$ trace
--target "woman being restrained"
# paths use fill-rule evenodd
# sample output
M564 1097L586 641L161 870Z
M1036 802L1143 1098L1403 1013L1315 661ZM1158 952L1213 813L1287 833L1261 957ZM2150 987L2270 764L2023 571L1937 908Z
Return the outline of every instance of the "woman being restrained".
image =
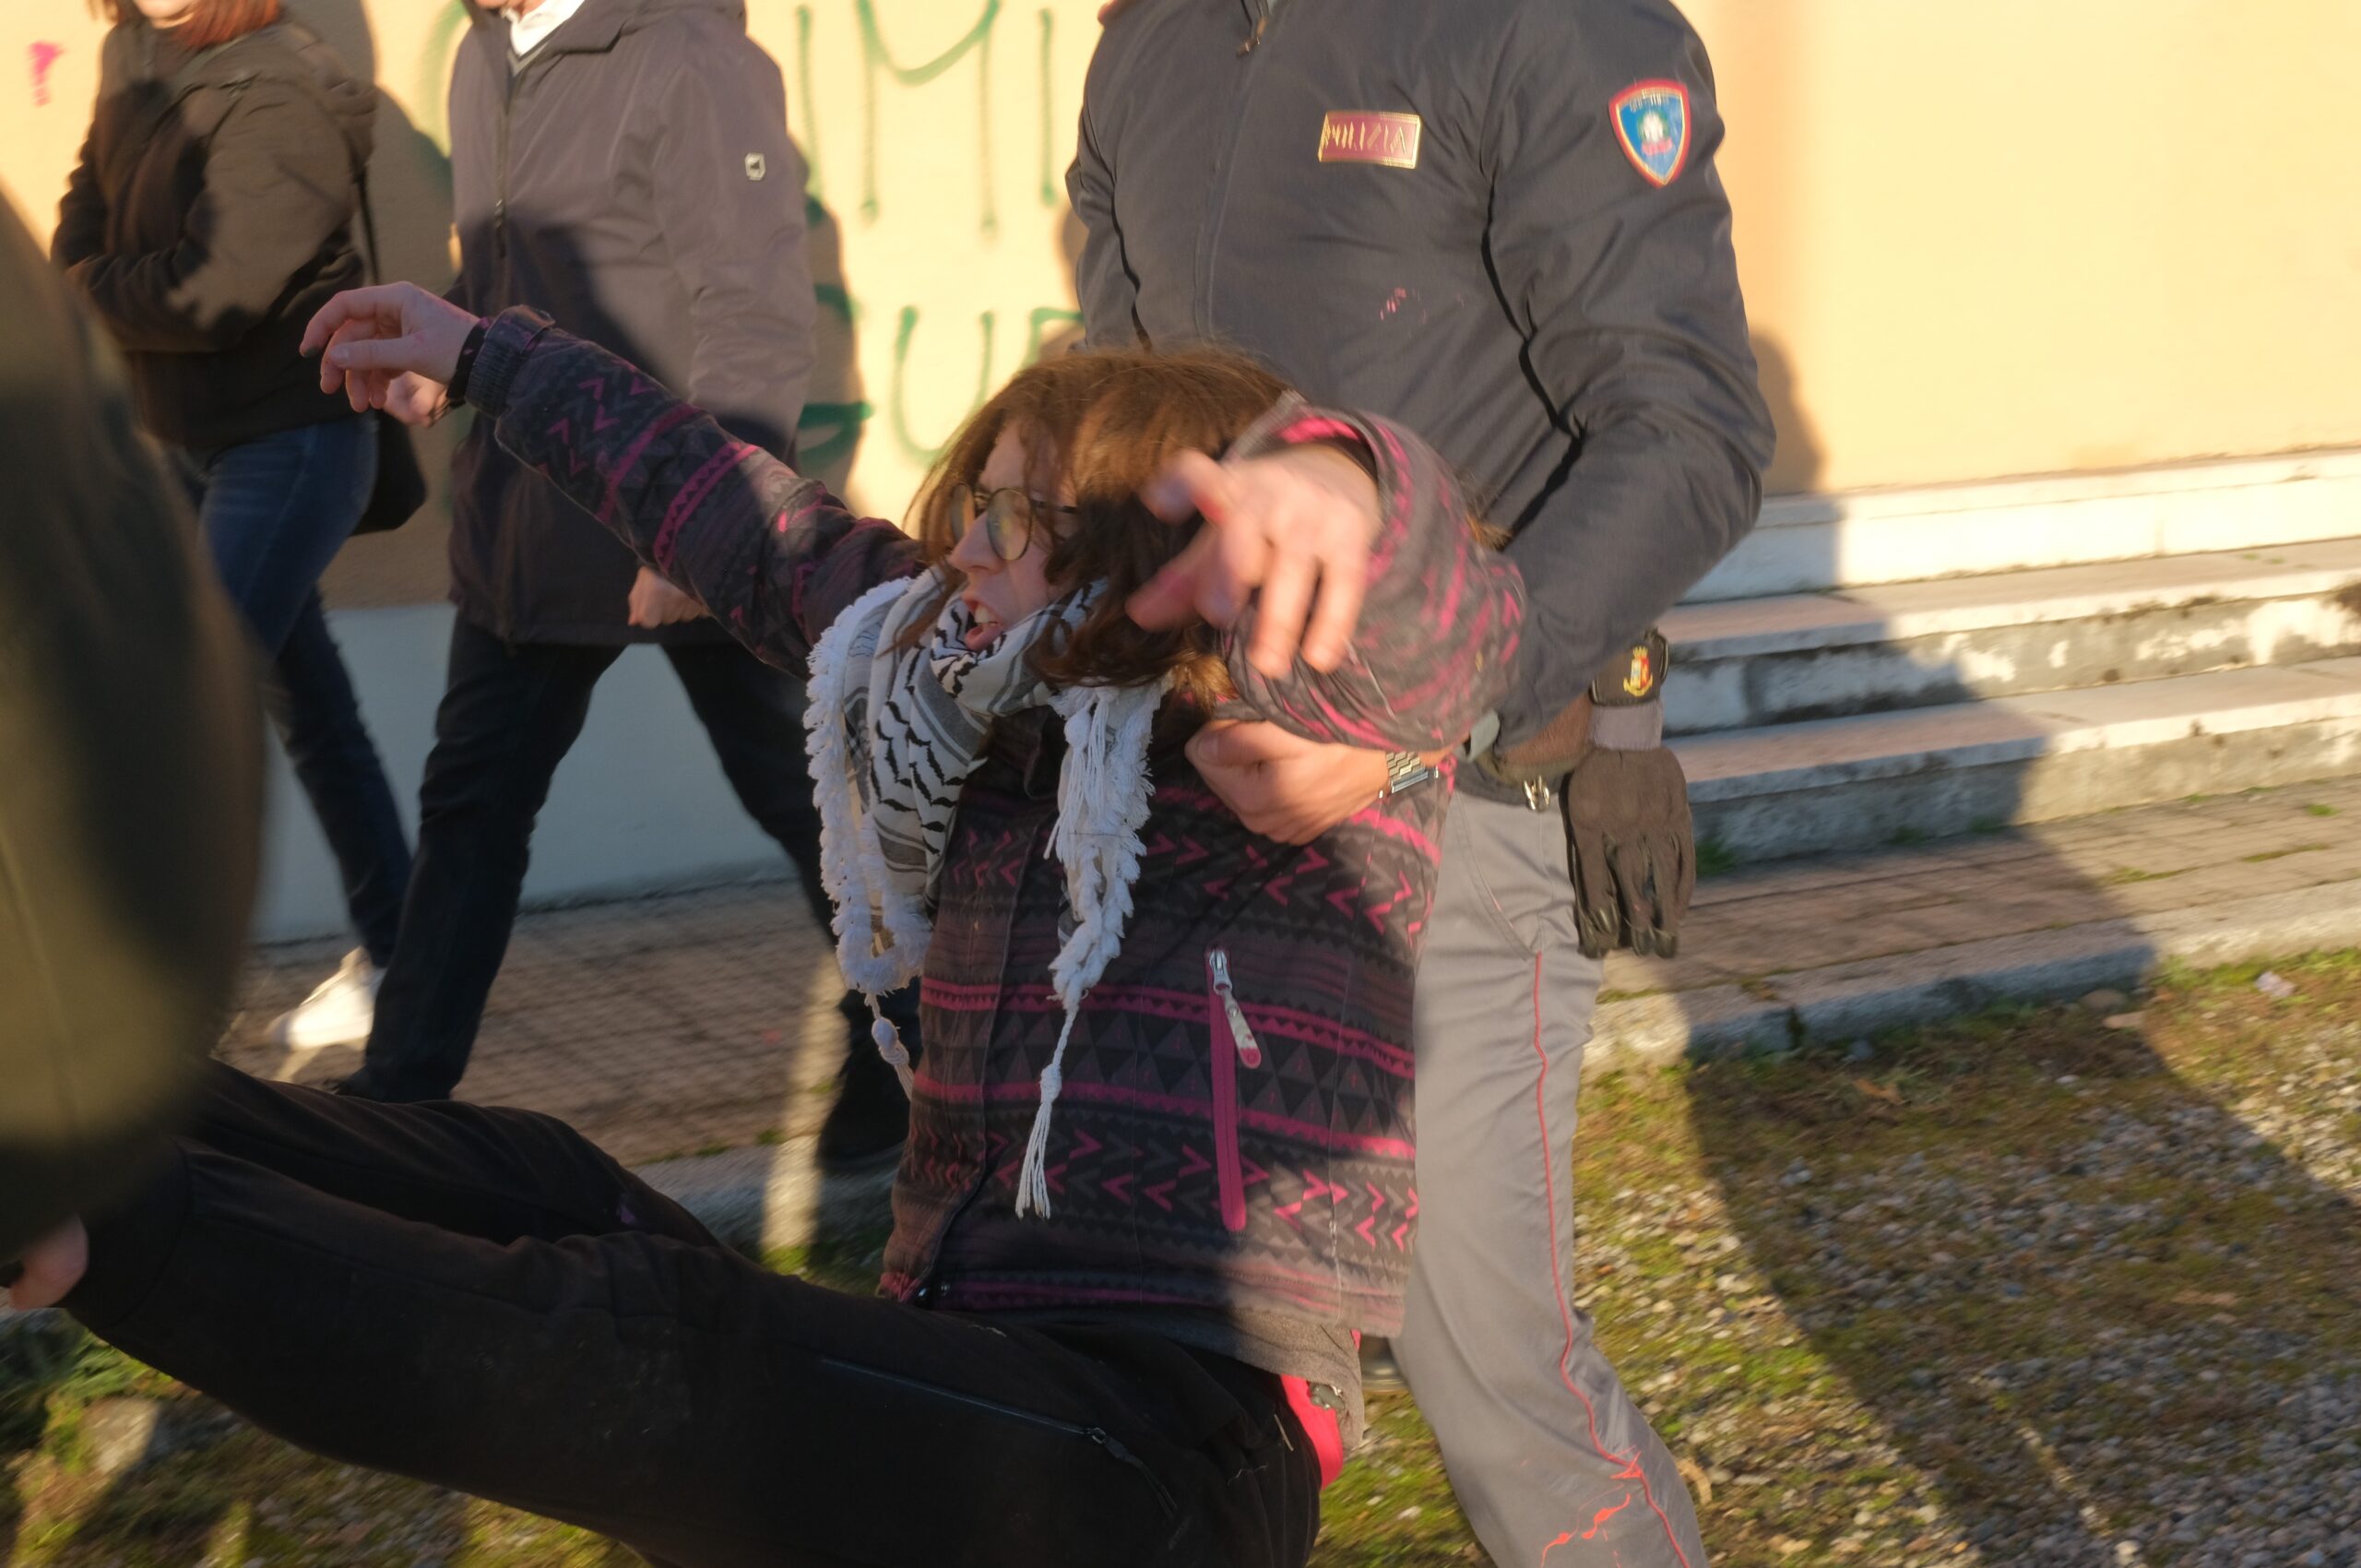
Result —
M139 1196L30 1254L20 1301L63 1300L93 1331L302 1445L587 1526L671 1563L1300 1564L1317 1530L1318 1490L1359 1435L1355 1333L1395 1328L1414 1226L1408 1004L1448 780L1393 790L1339 829L1299 848L1252 835L1199 783L1182 745L1216 710L1268 717L1311 738L1414 754L1450 746L1496 696L1523 612L1514 569L1477 544L1449 477L1427 449L1383 422L1308 409L1249 362L1223 355L1074 354L1021 372L955 436L917 500L915 540L740 443L626 363L523 311L481 323L413 286L342 294L312 325L325 385L382 409L401 374L427 376L497 422L498 436L765 659L811 671L814 762L847 974L873 995L922 972L926 1031L879 1299L855 1299L761 1270L561 1123L459 1104L382 1107L217 1073L204 1118Z

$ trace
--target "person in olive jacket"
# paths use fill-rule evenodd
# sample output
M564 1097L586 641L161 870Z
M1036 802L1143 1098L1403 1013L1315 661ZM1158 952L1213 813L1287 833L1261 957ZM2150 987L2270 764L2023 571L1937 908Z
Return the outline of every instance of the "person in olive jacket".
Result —
M336 858L361 949L276 1030L286 1045L312 1048L365 1036L375 978L395 948L411 861L395 799L325 616L317 581L361 518L377 474L376 420L323 394L296 348L311 313L365 275L353 232L375 105L374 89L267 0L105 0L112 17L92 122L62 205L51 253L125 357L140 422L159 440L192 498L221 582L272 663L271 705L286 751Z
M742 0L528 0L501 12L478 5L454 63L449 105L459 276L448 297L480 315L520 305L545 311L711 412L738 438L787 460L813 365L814 296L803 253L805 166L788 132L779 69L747 35ZM680 679L742 804L796 863L817 919L827 923L797 683L744 651L690 599L639 564L554 485L516 462L479 425L463 440L455 464L450 557L457 618L422 796L416 886L354 1093L386 1100L445 1098L458 1085L514 922L534 822L558 765L580 732L595 685L628 645L658 644ZM847 1086L823 1137L823 1155L848 1160L900 1144L908 1104L868 1045L866 1006L848 1008Z
M238 985L256 877L263 790L261 719L243 630L218 588L175 482L136 429L123 368L12 207L0 202L0 472L8 475L8 513L0 533L0 1286L12 1285L18 1258L78 1210L111 1202L147 1176L193 1109L200 1074Z

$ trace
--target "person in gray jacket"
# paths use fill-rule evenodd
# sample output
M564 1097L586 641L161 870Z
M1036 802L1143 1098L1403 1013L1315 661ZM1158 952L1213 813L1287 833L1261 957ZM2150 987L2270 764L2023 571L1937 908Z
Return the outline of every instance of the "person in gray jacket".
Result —
M1700 1568L1705 1558L1680 1473L1596 1346L1574 1299L1569 1156L1580 1066L1608 948L1669 954L1694 872L1684 786L1653 703L1664 651L1647 629L1752 526L1772 441L1735 269L1728 206L1713 164L1723 133L1703 44L1667 0L1118 0L1089 72L1070 195L1086 231L1076 286L1092 345L1219 339L1252 352L1312 398L1378 410L1427 438L1481 496L1530 588L1530 618L1510 693L1465 747L1414 1004L1421 1230L1397 1354L1481 1543L1499 1562ZM1264 725L1210 726L1190 748L1202 775L1253 828L1298 843L1358 810L1426 759L1312 746Z
M479 315L530 305L643 368L750 445L789 460L812 364L814 296L803 253L805 164L787 133L785 93L777 64L746 35L743 0L524 0L499 12L478 4L454 65L449 108L460 270L450 298ZM477 426L455 460L450 560L458 614L421 798L418 864L362 1069L342 1087L367 1098L403 1100L448 1097L459 1082L514 921L533 823L559 763L580 731L595 684L629 644L662 646L743 805L796 862L825 926L813 811L795 683L746 653L687 596L645 569L553 485L521 467ZM896 1085L867 1045L865 1007L825 1153L857 1157L898 1146L908 1113ZM431 415L440 403L423 384L405 389Z

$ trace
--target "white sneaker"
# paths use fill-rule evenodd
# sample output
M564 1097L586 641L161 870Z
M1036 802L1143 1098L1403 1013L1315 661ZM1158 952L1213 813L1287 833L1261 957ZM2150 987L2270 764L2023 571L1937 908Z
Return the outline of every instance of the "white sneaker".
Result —
M338 970L317 987L298 1006L275 1020L267 1032L273 1043L291 1050L314 1050L330 1046L365 1042L371 1034L375 999L385 973L371 962L364 949L349 953Z

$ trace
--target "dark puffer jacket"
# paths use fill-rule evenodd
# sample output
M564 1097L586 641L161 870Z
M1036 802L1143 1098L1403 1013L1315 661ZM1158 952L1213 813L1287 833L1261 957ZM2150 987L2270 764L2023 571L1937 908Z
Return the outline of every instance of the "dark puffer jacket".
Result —
M278 23L192 55L143 21L120 24L106 36L94 117L62 206L52 250L125 354L142 423L161 440L202 450L351 414L343 398L321 393L316 364L297 352L304 326L332 294L362 282L365 269L354 240L357 178L371 150L374 87L355 79L326 44L294 23Z
M1043 854L1054 819L1058 751L1039 712L996 725L989 758L965 787L947 847L923 989L925 1040L884 1284L907 1301L971 1311L1215 1309L1390 1332L1397 1326L1415 1219L1409 1034L1412 980L1431 893L1446 790L1425 787L1382 800L1309 845L1291 847L1252 834L1207 790L1180 749L1187 717L1168 707L1131 920L1120 952L1084 1001L1067 1053L1047 1160L1053 1216L1017 1218L1014 1182L1062 1016L1047 982L1064 903L1062 870ZM553 481L765 658L798 669L830 622L869 587L914 570L913 544L891 523L856 518L823 488L741 443L611 355L513 311L493 324L469 391L517 459ZM1275 440L1353 439L1375 458L1383 519L1353 657L1335 673L1265 681L1243 661L1244 623L1229 640L1229 669L1249 706L1311 738L1386 749L1440 748L1498 695L1524 612L1515 568L1476 543L1454 487L1433 455L1389 424L1306 412L1280 427ZM1255 1042L1235 1039L1213 993L1213 968L1226 959Z

